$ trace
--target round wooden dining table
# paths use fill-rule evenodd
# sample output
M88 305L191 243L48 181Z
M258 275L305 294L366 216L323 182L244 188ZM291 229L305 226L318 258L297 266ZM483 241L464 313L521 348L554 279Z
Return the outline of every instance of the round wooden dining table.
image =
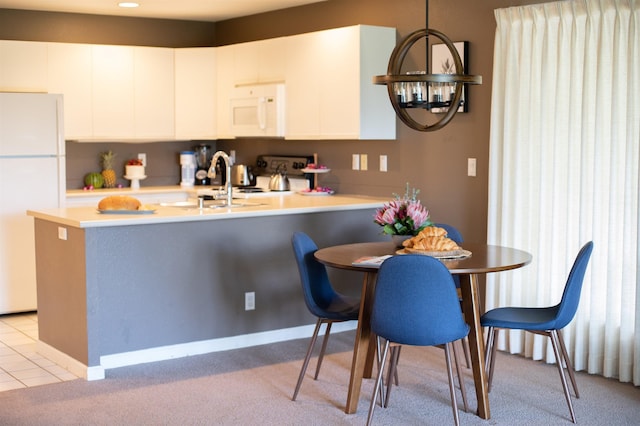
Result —
M484 419L490 419L487 378L484 366L484 356L485 352L483 335L480 320L480 301L478 285L478 275L516 269L531 263L532 255L524 251L507 247L483 244L465 243L462 248L472 253L469 257L451 260L442 260L451 273L459 276L462 299L462 307L466 322L471 327L468 337L476 394L478 403L477 414ZM352 365L345 413L356 413L363 377L371 378L375 353L375 339L371 339L370 320L371 310L376 279L379 266L365 266L352 264L357 260L366 256L379 256L395 254L398 250L392 242L369 242L332 246L320 249L315 252L315 259L327 266L342 269L364 272L359 315L354 346Z

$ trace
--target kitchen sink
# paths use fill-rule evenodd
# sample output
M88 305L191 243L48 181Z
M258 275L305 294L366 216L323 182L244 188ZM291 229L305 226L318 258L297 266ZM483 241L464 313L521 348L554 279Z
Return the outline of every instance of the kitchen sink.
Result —
M210 200L204 202L202 208L197 201L182 201L165 203L161 203L158 205L165 207L173 207L186 209L190 210L192 209L196 210L205 209L233 208L248 207L253 207L262 205L262 203L241 201L239 202L234 202L230 205L227 204L225 200Z

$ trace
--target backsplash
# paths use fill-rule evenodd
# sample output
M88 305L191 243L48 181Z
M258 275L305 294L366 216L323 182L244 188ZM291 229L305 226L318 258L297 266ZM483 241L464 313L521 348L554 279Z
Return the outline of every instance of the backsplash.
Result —
M83 189L85 175L91 172L100 172L102 168L100 154L109 150L113 151L116 155L114 163L114 168L117 178L117 183L126 187L130 187L130 181L124 178L126 161L138 157L138 153L145 153L147 158L147 165L145 169L147 178L140 182L141 186L158 186L179 185L181 178L181 172L179 160L179 151L190 150L201 142L193 141L181 141L138 143L121 143L117 142L93 143L66 141L66 183L67 189ZM206 143L215 149L216 141L207 141Z

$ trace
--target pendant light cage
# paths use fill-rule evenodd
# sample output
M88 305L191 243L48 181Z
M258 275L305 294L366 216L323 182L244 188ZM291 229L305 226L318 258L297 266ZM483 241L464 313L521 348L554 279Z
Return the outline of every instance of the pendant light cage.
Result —
M457 112L460 105L465 84L482 84L482 76L465 75L461 58L452 41L445 35L438 31L430 29L422 29L414 32L405 38L394 48L389 61L386 75L373 77L373 84L386 85L391 103L398 117L410 128L420 131L432 131L439 130L450 122ZM429 36L433 36L445 44L452 56L456 72L455 74L429 74L428 42ZM407 55L414 44L423 38L427 39L427 52L426 71L409 72L402 74L402 66ZM431 124L422 124L415 120L409 112L412 109L418 109L446 111L438 120Z

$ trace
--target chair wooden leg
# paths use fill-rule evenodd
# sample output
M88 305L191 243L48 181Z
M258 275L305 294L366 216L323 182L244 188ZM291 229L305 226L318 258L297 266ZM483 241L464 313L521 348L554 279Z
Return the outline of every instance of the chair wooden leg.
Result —
M301 369L294 393L292 399L294 401L296 400L297 396L307 369L312 352L315 345L320 328L323 322L322 319L318 319L316 323L315 329L313 334Z
M563 367L562 358L558 346L560 345L558 341L558 335L556 330L551 330L550 335L551 341L556 359L556 362L562 383L566 401L569 408L570 413L572 422L576 424L576 421L570 394Z
M459 417L458 413L456 397L455 392L455 387L453 378L453 374L451 365L450 352L451 343L446 343L444 346L447 370L450 392L451 401L453 412L455 425L459 426Z
M575 378L574 369L568 355L561 331L557 330L558 335L558 339L566 367L569 374L570 380L572 384L576 398L579 398L579 393L577 385Z
M378 392L380 392L380 388L383 374L383 368L379 368L378 373L375 384L371 399L367 420L367 426L371 424L372 419L377 399ZM390 342L386 340L381 360L381 367L383 367L386 361L389 349ZM379 337L376 338L379 339Z
M329 321L325 320L326 324L326 328L321 349L319 356L315 373L314 378L314 380L317 380L323 359L326 349L327 344L330 334L331 327L332 325L332 321Z
M470 351L468 341L469 340L465 337L466 338L461 339L461 344L463 348L463 352L465 357L466 367L467 369L471 368Z
M394 375L394 378L396 386L399 386L399 382L397 366L399 362L400 353L403 346L399 345L397 347L397 353L395 361Z

